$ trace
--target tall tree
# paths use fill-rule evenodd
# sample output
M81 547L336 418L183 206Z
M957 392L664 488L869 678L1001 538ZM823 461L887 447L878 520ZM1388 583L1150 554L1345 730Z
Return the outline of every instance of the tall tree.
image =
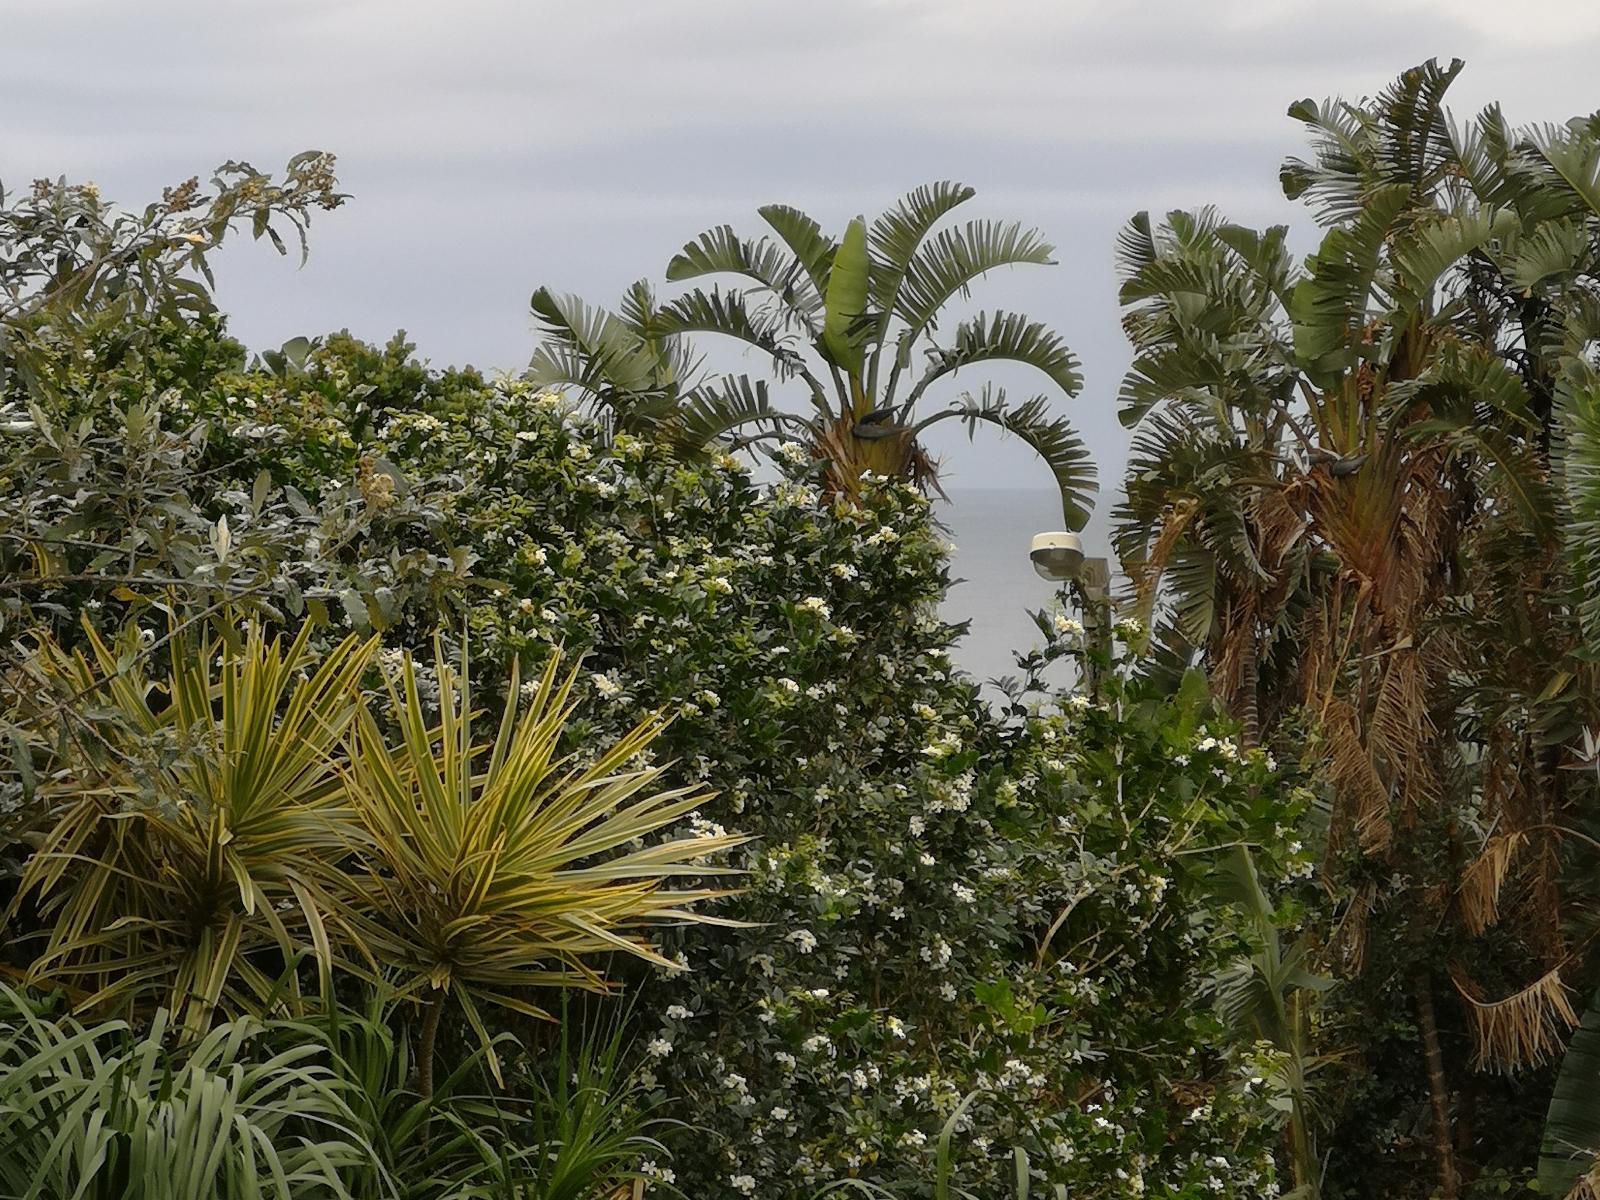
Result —
M1314 153L1283 168L1285 194L1311 202L1328 231L1301 269L1287 264L1281 229L1262 234L1178 213L1158 232L1138 217L1123 239L1127 326L1138 356L1124 389L1125 416L1141 425L1117 538L1144 598L1163 602L1169 648L1205 658L1247 730L1303 712L1315 722L1333 796L1325 875L1339 902L1329 949L1345 972L1411 998L1418 1022L1440 1195L1460 1194L1456 1129L1464 1095L1437 1001L1452 994L1481 1066L1510 1070L1547 1059L1574 1018L1561 975L1574 961L1562 930L1560 818L1570 804L1561 751L1594 705L1590 673L1563 665L1574 638L1558 531L1561 502L1551 483L1562 445L1557 384L1573 351L1561 305L1529 292L1534 260L1548 259L1564 207L1548 195L1553 160L1532 140L1513 136L1493 109L1464 131L1450 121L1443 98L1462 65L1425 63L1364 104L1300 101L1289 110L1309 131ZM1506 887L1530 900L1501 916Z

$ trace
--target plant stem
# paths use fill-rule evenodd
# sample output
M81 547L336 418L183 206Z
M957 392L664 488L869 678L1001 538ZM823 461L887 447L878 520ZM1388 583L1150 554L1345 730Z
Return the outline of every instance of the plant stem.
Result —
M447 994L439 989L427 1003L419 1038L416 1079L418 1091L423 1098L431 1098L434 1090L434 1061L437 1036Z

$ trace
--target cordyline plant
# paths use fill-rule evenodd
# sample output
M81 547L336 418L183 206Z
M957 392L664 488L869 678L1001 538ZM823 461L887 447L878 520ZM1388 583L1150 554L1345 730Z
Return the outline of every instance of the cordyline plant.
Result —
M492 743L475 742L469 666L464 654L457 671L440 655L436 666L441 710L437 726L426 716L411 658L389 686L401 744L391 751L371 711L362 711L352 743L346 782L360 832L354 866L341 869L343 906L358 947L407 994L423 998L427 1006L419 1053L421 1090L429 1093L434 1041L444 1006L454 999L486 1046L490 1037L478 1007L484 1000L540 1018L549 1014L520 994L529 988L606 986L588 959L618 949L670 968L641 934L650 925L664 921L715 920L691 908L726 893L705 888L663 889L663 881L729 873L702 860L744 841L736 836L677 836L648 845L645 840L689 814L711 797L701 786L654 790L665 768L644 763L666 720L653 715L588 760L558 753L563 733L577 706L572 698L577 671L560 674L560 656L552 653L521 714L509 702ZM519 694L515 671L508 694Z
M608 745L581 756L557 754L570 718L576 668L563 675L553 654L541 678L519 691L515 674L496 737L477 740L467 662L434 664L441 710L437 724L426 716L410 657L387 687L400 744L390 746L361 686L378 643L352 637L319 652L309 625L291 642L252 629L195 637L179 625L170 636L168 674L154 679L136 632L111 644L91 633L88 648L71 654L45 642L32 668L45 704L65 695L62 738L53 749L37 746L41 832L10 916L36 905L44 945L28 971L30 982L64 987L85 1008L174 1011L191 1032L202 1032L220 1015L265 1013L295 991L297 962L309 954L326 970L353 971L425 1004L418 1080L430 1090L432 1045L443 1005L456 1001L487 1047L483 1002L544 1016L526 988L607 986L591 957L620 949L665 965L647 941L651 925L708 919L693 906L724 893L701 886L666 888L665 881L723 874L704 859L739 843L733 835L652 837L709 798L700 788L660 789L663 767L640 765L667 721L652 715Z
M1082 386L1076 359L1057 332L1021 314L996 309L959 320L946 338L938 331L950 308L992 269L1019 264L1051 265L1053 249L1038 231L989 219L938 229L939 222L976 193L968 186L942 182L918 188L870 224L858 215L836 239L805 213L786 205L767 205L758 211L776 236L745 239L723 224L687 244L666 269L670 283L728 274L747 281L742 287L695 289L661 306L644 282L631 287L616 315L540 288L531 303L546 338L530 363L529 378L539 384L580 388L619 428L653 427L692 453L729 438L735 446L763 440L798 443L827 464L830 490L854 498L866 472L936 484L936 470L918 440L929 427L946 420L988 424L1022 438L1045 460L1060 490L1065 520L1075 529L1086 522L1095 485L1090 455L1066 418L1051 415L1049 393L1014 404L1000 386L987 383L922 416L945 378L973 365L1011 360L1033 368L1069 398ZM707 377L685 335L721 334L767 355L775 380L797 384L810 411L775 408L766 381L743 376Z

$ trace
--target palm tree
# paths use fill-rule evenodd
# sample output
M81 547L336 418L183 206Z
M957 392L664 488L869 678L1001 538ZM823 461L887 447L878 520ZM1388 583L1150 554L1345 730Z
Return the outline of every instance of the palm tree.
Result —
M759 210L772 234L748 240L724 224L688 243L666 269L670 283L728 274L744 281L733 287L694 288L658 309L644 284L635 285L618 315L540 290L532 302L546 339L531 363L528 377L539 384L573 386L619 424L652 424L690 452L731 437L738 446L766 440L798 442L828 465L827 482L838 495L854 496L865 472L895 475L936 487L936 470L918 440L929 427L946 420L992 425L1022 438L1040 454L1057 480L1067 525L1079 529L1087 519L1095 479L1088 453L1067 419L1051 416L1048 393L1017 403L992 382L962 392L942 408L922 414L946 378L969 366L1006 360L1032 367L1061 393L1074 397L1082 384L1076 359L1058 334L1026 316L1004 310L982 311L955 322L946 339L939 331L950 307L987 273L1003 266L1053 263L1052 248L1037 231L987 219L938 228L945 217L975 194L970 187L944 182L917 188L871 224L857 216L837 240L797 208L772 204ZM764 378L703 376L685 340L691 334L715 334L741 342L767 356L773 379L803 393L809 412L777 408Z
M1359 973L1374 940L1386 969L1409 974L1427 1071L1441 1195L1460 1191L1451 1132L1452 1088L1435 1005L1439 969L1447 966L1481 1062L1511 1069L1549 1056L1571 1014L1561 984L1559 858L1544 841L1565 794L1551 757L1549 644L1562 641L1553 463L1555 331L1572 324L1528 288L1539 269L1570 272L1548 243L1577 244L1548 223L1572 208L1542 196L1541 167L1492 110L1465 132L1451 123L1442 101L1461 64L1415 67L1369 104L1299 102L1289 111L1309 128L1316 153L1283 169L1286 194L1312 202L1329 230L1300 271L1287 264L1279 229L1260 236L1203 216L1176 215L1159 234L1137 221L1122 240L1128 327L1138 357L1124 389L1125 417L1141 425L1117 538L1149 604L1160 586L1172 642L1203 654L1247 728L1303 707L1317 722L1336 799L1329 836L1327 879L1342 886L1346 912L1335 935L1347 972ZM1497 979L1538 977L1500 1001L1486 1001L1455 954L1485 934L1496 940ZM1497 893L1518 872L1537 902L1501 922ZM1412 879L1404 903L1378 906L1373 867ZM1259 693L1249 672L1277 647L1292 648ZM1519 737L1500 736L1495 713L1528 722ZM1443 918L1458 930L1435 967Z
M1295 385L1293 353L1284 305L1297 275L1286 250L1284 226L1259 235L1205 212L1173 212L1158 230L1142 212L1131 221L1117 242L1125 329L1137 353L1120 393L1123 422L1139 426L1130 453L1125 497L1114 514L1115 545L1135 588L1138 614L1168 656L1184 666L1203 653L1220 701L1241 719L1246 744L1259 741L1262 657L1279 664L1279 677L1293 677L1297 618L1316 562L1290 486L1287 455L1302 432L1285 402ZM1160 625L1151 619L1163 594Z

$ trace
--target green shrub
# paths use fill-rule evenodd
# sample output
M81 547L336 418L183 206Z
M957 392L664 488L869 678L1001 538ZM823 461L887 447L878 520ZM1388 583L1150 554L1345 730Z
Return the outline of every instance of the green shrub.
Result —
M687 971L634 975L635 1005L656 1098L694 1126L670 1168L687 1194L804 1196L845 1175L914 1195L933 1186L937 1135L963 1095L978 1093L955 1130L953 1171L980 1195L1011 1187L1019 1147L1037 1176L1083 1195L1242 1196L1270 1191L1281 1098L1259 1053L1233 1047L1204 994L1207 982L1247 949L1245 927L1207 883L1212 850L1242 841L1264 846L1263 874L1276 881L1299 859L1282 851L1298 802L1257 756L1242 760L1196 704L1174 705L1113 673L1101 703L1051 696L1002 723L949 661L958 631L937 616L948 581L947 548L923 498L905 484L869 479L858 506L834 506L820 495L813 463L792 462L771 486L725 455L686 465L663 448L625 435L609 439L559 398L510 381L391 394L382 413L358 420L372 359L330 340L294 371L226 373L156 401L169 425L159 477L197 517L165 543L143 540L135 561L152 576L174 570L179 548L204 560L220 515L254 550L238 565L264 609L325 624L327 640L376 628L395 653L440 632L485 664L514 658L536 671L560 648L589 655L569 744L582 756L660 708L678 714L655 748L677 783L715 788L698 828L749 834L750 892L714 911L752 927L672 934ZM163 588L89 581L61 601L61 613L155 621ZM120 484L100 465L70 469L41 450L27 464L26 484L60 496L65 482L116 498ZM106 533L124 530L123 498L107 505ZM1051 655L1067 653L1077 637L1064 616ZM116 438L98 434L102 465L125 453ZM419 673L423 701L439 679Z

